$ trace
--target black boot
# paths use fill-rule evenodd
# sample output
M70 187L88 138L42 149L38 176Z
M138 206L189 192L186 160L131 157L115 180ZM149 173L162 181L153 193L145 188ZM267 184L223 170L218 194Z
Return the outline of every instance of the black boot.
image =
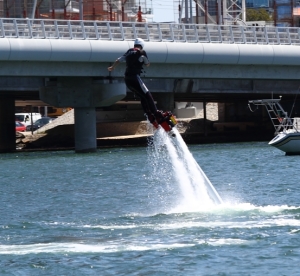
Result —
M163 111L159 110L157 110L155 114L155 116L156 120L159 124L163 122L165 118L164 119Z
M156 128L158 128L158 124L155 117L152 113L147 113L145 114L148 119L152 125Z

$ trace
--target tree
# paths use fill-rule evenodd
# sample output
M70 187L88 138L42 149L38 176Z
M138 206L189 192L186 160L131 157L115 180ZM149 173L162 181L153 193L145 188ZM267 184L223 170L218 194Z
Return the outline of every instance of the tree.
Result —
M248 9L250 8L246 9L246 21L270 21L270 16L266 10L262 8L258 9Z

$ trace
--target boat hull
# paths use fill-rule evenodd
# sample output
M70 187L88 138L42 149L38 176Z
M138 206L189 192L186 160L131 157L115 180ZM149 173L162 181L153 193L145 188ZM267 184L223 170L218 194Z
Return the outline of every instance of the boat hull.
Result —
M286 155L300 155L300 132L296 132L294 133L280 133L269 142L269 145L273 146L286 153Z

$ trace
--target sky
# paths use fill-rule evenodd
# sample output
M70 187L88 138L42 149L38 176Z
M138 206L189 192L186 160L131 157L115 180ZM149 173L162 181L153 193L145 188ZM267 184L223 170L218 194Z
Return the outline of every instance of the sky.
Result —
M178 22L178 13L177 8L179 1L179 0L151 0L147 0L147 6L151 6L151 2L153 7L154 15L154 20L152 21L159 22L166 22L173 21ZM174 9L174 5L175 7L176 11L175 12ZM174 13L176 12L176 16ZM174 2L174 1L175 1L175 5Z

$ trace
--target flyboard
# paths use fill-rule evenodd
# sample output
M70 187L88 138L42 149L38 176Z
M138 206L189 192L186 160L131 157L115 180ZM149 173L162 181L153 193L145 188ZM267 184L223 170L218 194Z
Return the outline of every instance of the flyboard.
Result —
M177 121L175 117L170 111L165 111L167 112L161 112L162 116L162 118L154 123L153 124L154 127L157 128L160 126L169 134L171 135L175 135L174 134L172 131L172 130L178 122Z
M190 152L187 146L182 137L178 131L176 127L177 123L176 117L169 111L163 113L163 119L157 123L159 124L154 126L158 131L160 127L166 132L173 145L177 155L179 159L184 160L182 164L185 168L185 172L192 183L194 192L199 189L195 186L196 182L201 180L202 183L205 187L206 192L210 199L214 204L218 205L223 203L223 201L218 193L209 179L198 164Z

